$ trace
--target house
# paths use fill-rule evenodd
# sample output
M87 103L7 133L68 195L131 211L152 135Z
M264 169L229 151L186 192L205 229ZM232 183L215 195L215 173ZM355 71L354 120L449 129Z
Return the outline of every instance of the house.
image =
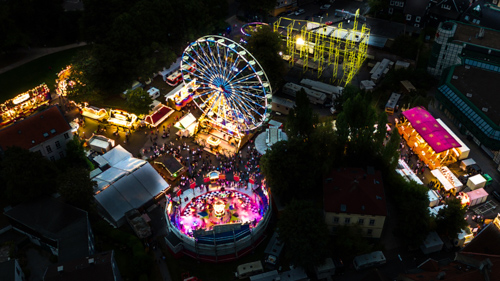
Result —
M132 157L132 154L119 145L101 156L95 156L94 161L98 163L99 168L91 172L91 179L97 183L94 197L97 203L98 209L101 215L111 224L116 227L122 226L126 221L126 213L131 210L147 207L155 202L155 198L164 193L168 189L169 185L147 161Z
M0 153L6 150L10 147L15 146L23 148L33 152L38 152L45 157L52 161L65 157L66 143L72 139L73 134L73 130L65 119L64 115L58 105L54 105L45 110L28 117L9 126L4 129L0 130Z
M330 231L335 232L336 228L341 225L357 225L361 227L365 236L369 237L380 238L384 225L387 214L386 199L383 186L381 172L370 167L365 170L358 168L340 168L332 170L327 176L323 186L325 220Z
M43 281L87 281L91 280L108 281L121 281L122 279L114 255L114 251L113 250L97 254L90 256L77 259L62 263L51 265L47 268L44 274Z
M406 2L403 11L405 18L405 23L412 26L417 27L423 27L425 24L425 19L428 7L429 7L429 0L410 0Z
M51 197L45 197L36 201L20 204L4 212L14 229L28 236L31 242L49 251L54 255L58 256L58 260L62 262L94 254L94 238L88 217L88 213Z
M389 5L388 12L390 15L394 14L403 13L403 11L405 4L405 0L390 0Z
M434 26L437 26L441 22L449 20L459 20L460 16L465 12L470 5L470 0L431 0L430 3L431 5L429 9L429 23Z
M491 1L479 0L467 6L465 12L461 15L460 20L467 23L476 25L488 28L496 29L500 29L500 1L496 0Z
M17 260L18 259L10 259L12 260L5 261L0 263L0 276L2 281L24 281L26 280L23 272Z

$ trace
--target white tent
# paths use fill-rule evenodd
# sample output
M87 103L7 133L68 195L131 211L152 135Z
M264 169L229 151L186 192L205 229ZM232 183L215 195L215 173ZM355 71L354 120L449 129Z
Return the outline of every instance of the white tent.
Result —
M111 167L99 174L95 175L92 179L98 183L98 189L94 196L102 213L111 223L117 227L121 226L125 221L125 213L133 209L141 208L169 187L168 183L163 179L149 163L143 160L132 157L130 153L120 146L118 146L102 156L100 161L108 163Z

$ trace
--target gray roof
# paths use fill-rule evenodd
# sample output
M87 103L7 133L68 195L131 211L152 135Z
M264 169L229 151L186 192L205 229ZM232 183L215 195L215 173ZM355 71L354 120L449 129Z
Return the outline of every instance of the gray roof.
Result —
M406 1L404 9L404 14L409 14L417 16L422 16L424 15L426 10L429 3L429 0L413 0L411 1Z
M142 206L164 190L170 186L166 182L149 163L145 163L144 165L130 173L123 176L113 183L108 187L94 196L96 200L109 215L109 217L113 219L115 223L124 218L126 212L142 207Z
M474 24L478 24L482 27L492 28L493 29L500 30L500 11L495 6L488 2L483 0L480 0L472 4L471 4L461 17L462 21Z
M0 275L2 279L0 280L5 281L15 281L15 260L10 260L8 261L7 261L0 263Z
M90 226L87 212L67 204L51 197L44 197L34 202L24 203L16 206L5 213L6 216L41 234L47 238L58 242L59 258L60 261L65 261L89 255L89 248L88 235Z

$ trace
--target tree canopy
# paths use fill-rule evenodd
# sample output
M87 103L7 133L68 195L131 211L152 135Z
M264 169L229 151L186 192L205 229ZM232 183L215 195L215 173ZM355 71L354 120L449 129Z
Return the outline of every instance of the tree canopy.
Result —
M464 220L465 214L467 210L467 207L461 204L461 200L456 198L448 198L446 201L446 208L440 209L436 218L437 230L439 234L445 235L453 239L457 237L459 232L467 226L467 221Z
M5 195L9 202L13 204L25 202L38 198L43 195L50 195L56 191L56 186L55 177L58 172L55 164L37 152L33 152L17 147L10 147L5 152L1 160L1 167L0 174L5 186Z
M147 114L150 110L150 104L152 103L152 99L146 91L140 87L133 90L127 92L126 97L126 103L129 110L131 112L138 115L143 114Z
M286 248L285 255L295 266L300 266L311 271L315 266L322 264L326 258L330 255L328 243L329 243L329 232L324 220L322 210L309 201L305 201L293 200L282 213L278 222L278 231L280 238L284 243Z
M288 117L287 115L286 129L287 133L290 138L297 138L306 139L312 134L314 127L317 122L317 116L313 115L313 110L310 104L310 102L304 89L300 89L296 95L296 106L290 110Z
M68 203L84 210L89 210L92 202L94 192L94 188L98 185L96 182L91 180L89 170L80 168L75 167L69 168L63 173L59 174L57 181L57 187L58 191Z
M248 40L246 47L257 60L265 71L268 78L273 86L276 86L282 79L285 69L285 62L281 57L280 53L284 53L284 45L280 33L274 32L270 26L263 26L263 27L252 33Z

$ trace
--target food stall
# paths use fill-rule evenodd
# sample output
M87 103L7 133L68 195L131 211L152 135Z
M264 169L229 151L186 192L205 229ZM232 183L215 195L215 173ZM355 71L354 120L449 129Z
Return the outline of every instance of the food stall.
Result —
M451 171L448 167L445 166L438 169L431 170L431 174L438 179L438 180L441 184L444 192L452 194L453 196L459 192L463 190L463 185L460 181Z
M84 106L81 110L81 112L82 116L97 120L102 121L108 117L108 113L105 108L100 108L92 106L88 106L88 104L84 102Z
M44 83L40 85L23 93L22 93L0 105L0 126L6 125L16 120L30 115L34 111L43 105L49 103L51 98L50 94L50 90L47 85Z
M192 101L192 93L196 90L198 86L195 83L196 80L192 80L189 84L180 86L166 96L166 101L167 105L176 110L180 110L188 103Z
M172 108L166 106L160 103L160 104L155 107L150 114L145 117L144 121L153 127L156 127L166 120L170 115L174 112Z
M487 198L490 195L483 189L485 188L478 188L480 189L473 190L469 192L466 193L468 196L470 204L470 206L473 206L481 204L485 202L486 202Z
M407 110L402 113L402 120L396 119L396 126L400 135L405 139L408 145L419 158L431 169L436 169L442 166L446 166L457 161L461 155L457 149L460 145L458 141L451 135L438 123L434 117L422 107L417 107Z
M108 122L115 125L128 128L131 128L136 121L137 120L137 116L135 114L129 113L125 111L114 109L110 109L109 114Z
M183 117L177 122L174 125L174 127L180 129L178 130L177 135L185 137L188 137L194 135L197 129L198 125L197 119L190 113Z
M412 180L419 184L423 185L424 184L420 179L413 171L408 165L406 162L401 159L398 160L398 165L396 171L399 174L407 181Z
M68 65L67 67L60 71L57 75L58 78L55 80L57 88L56 89L56 93L61 96L66 96L68 86L72 87L75 85L75 81L69 80L69 78L71 74L71 65Z
M478 174L468 178L467 183L467 187L468 187L472 190L477 190L475 189L483 188L486 184L486 179L480 174Z

